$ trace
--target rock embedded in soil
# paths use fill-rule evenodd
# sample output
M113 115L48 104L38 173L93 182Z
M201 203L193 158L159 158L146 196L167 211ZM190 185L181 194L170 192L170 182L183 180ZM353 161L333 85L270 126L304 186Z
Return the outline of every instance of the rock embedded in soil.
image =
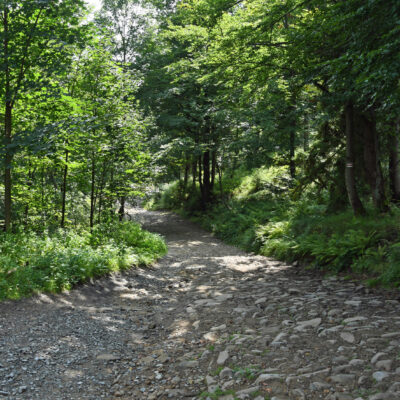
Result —
M373 373L372 377L378 382L380 382L390 377L390 374L384 371L377 371Z
M355 343L355 338L353 334L348 332L342 332L340 335L340 336L344 341L349 343L351 344Z
M225 350L221 352L220 352L218 356L217 363L219 365L224 365L228 359L229 357L229 353Z

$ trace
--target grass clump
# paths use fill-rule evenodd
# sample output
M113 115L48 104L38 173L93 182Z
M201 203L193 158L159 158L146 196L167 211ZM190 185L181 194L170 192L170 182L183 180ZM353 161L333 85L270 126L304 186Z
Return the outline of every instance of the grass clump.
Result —
M235 395L235 391L233 390L225 390L225 391L218 387L217 387L214 392L210 393L211 392L202 392L199 397L201 398L199 399L205 399L209 398L213 400L217 400L218 399L222 396L229 395ZM237 397L234 398L237 399Z
M250 382L254 381L260 373L262 369L258 366L250 366L248 367L243 367L245 368L239 367L233 367L232 369L234 373L239 375L241 378L245 379Z
M4 233L0 235L0 300L21 298L40 292L58 292L70 289L76 284L88 279L141 264L147 265L166 253L166 246L163 240L158 236L142 230L138 224L124 222L116 224L99 226L91 233L87 231L80 232L59 230L52 233L39 234L31 232L11 234Z

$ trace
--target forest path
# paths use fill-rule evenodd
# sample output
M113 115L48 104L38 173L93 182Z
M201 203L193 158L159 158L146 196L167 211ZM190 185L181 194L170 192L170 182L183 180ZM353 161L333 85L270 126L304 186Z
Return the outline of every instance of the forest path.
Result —
M33 299L0 303L0 399L168 399L182 399L217 398L225 400L240 399L325 399L329 400L366 399L400 399L400 304L389 292L369 292L363 287L340 278L325 279L298 271L282 263L259 256L249 255L216 239L195 225L170 213L132 210L133 218L142 222L145 228L163 235L167 241L170 253L151 269L133 269L125 273L101 279L65 294L54 296L42 295Z

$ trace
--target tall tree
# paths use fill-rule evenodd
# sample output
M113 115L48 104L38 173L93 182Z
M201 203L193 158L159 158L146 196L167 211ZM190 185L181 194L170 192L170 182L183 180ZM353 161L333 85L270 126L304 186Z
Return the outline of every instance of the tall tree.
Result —
M25 97L33 90L45 86L51 76L66 65L68 44L76 43L81 33L80 25L85 6L83 0L63 0L59 1L45 0L38 1L32 0L21 1L13 0L2 0L0 4L0 16L1 20L0 33L0 52L2 60L0 67L0 95L4 116L3 152L4 160L4 179L5 195L4 199L5 225L5 230L10 231L12 219L12 165L14 156L13 143L13 125L14 117L13 112L18 103L23 103Z

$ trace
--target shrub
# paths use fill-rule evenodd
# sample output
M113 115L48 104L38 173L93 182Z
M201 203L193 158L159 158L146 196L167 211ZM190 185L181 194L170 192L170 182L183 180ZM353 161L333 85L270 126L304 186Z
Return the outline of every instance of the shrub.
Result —
M183 206L182 191L178 180L169 184L163 186L160 194L158 199L153 208L156 209L162 210L164 209L173 210L181 208Z
M166 252L166 246L163 240L158 236L142 230L138 224L125 222L111 225L97 227L92 234L85 232L64 231L60 230L51 234L47 233L40 235L34 233L0 234L0 299L14 299L30 295L37 292L57 292L70 289L74 285L94 277L140 264L149 264Z

